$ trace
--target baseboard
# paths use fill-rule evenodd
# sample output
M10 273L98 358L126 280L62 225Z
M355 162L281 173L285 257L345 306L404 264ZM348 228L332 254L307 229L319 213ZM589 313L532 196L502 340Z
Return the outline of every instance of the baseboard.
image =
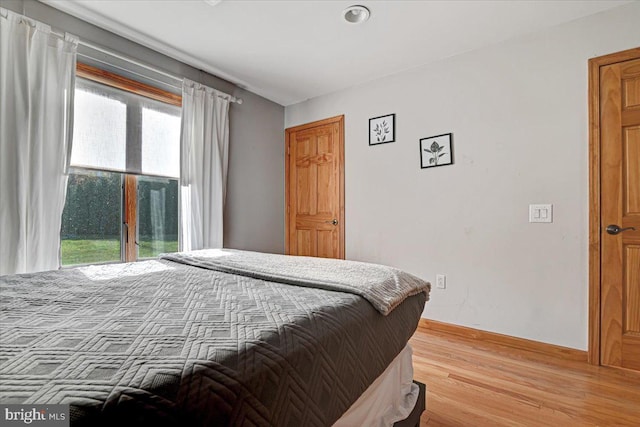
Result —
M580 350L555 345L521 338L500 334L452 324L421 318L419 324L419 328L450 334L481 341L489 342L522 350L534 352L548 356L575 361L587 362L587 352Z

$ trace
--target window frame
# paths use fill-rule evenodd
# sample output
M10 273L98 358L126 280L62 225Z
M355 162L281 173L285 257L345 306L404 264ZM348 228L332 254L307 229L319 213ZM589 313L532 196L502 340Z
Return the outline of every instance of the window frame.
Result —
M78 62L76 66L76 76L84 78L99 83L136 94L172 105L182 107L182 97L181 95L166 91L157 87L146 84L84 63Z
M98 83L142 96L174 106L182 107L182 96L111 72L77 61L76 68L76 76ZM131 262L139 260L137 236L138 232L137 221L138 217L137 204L137 175L120 171L123 176L122 188L123 194L121 220L122 218L121 237L121 262ZM86 169L79 166L77 169Z

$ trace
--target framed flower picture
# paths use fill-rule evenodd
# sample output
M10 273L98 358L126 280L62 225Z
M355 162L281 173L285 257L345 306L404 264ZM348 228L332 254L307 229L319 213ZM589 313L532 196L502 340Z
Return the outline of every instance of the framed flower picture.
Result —
M452 134L450 133L420 139L421 168L428 168L453 164L452 139Z
M390 114L369 119L369 145L375 145L393 142L395 141L395 114Z

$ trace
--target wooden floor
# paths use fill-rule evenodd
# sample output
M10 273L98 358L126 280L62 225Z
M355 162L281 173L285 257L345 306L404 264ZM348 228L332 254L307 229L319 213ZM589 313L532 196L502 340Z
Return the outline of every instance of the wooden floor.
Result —
M558 426L640 426L640 373L590 365L585 362L566 361L538 354L419 328L410 342L413 348L414 378L427 386L427 408L421 419L421 427L452 426Z

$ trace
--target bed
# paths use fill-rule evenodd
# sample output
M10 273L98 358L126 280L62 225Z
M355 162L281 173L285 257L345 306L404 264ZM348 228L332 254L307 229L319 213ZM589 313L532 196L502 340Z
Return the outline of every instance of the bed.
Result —
M0 403L43 404L70 404L71 425L143 425L218 426L235 425L258 426L328 426L340 423L376 386L371 387L404 357L406 367L407 342L416 328L430 289L429 284L410 274L392 268L362 263L228 250L209 250L165 255L157 259L133 263L92 266L32 274L0 277ZM411 411L417 399L416 387L407 383L405 371L400 398Z

